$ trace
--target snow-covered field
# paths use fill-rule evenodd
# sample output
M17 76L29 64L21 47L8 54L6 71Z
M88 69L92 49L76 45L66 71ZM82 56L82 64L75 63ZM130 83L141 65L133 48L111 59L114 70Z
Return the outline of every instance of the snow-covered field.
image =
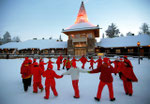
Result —
M125 95L122 82L119 78L117 74L117 76L113 75L114 80L113 84L114 90L114 95L116 99L116 101L112 102L109 101L109 95L108 88L105 86L102 93L102 97L100 102L95 101L94 98L96 95L99 82L99 72L98 74L94 74L82 73L80 75L79 85L80 93L80 99L75 99L73 98L74 94L73 87L72 89L71 77L69 76L65 76L61 79L56 79L56 88L58 92L58 97L55 97L52 92L51 90L50 93L50 97L48 101L43 98L45 94L45 91L37 93L38 94L32 93L33 89L31 85L31 88L30 86L28 92L24 92L23 87L22 81L20 73L20 67L24 59L10 59L8 60L4 59L0 59L0 104L95 104L99 103L104 104L112 104L110 103L117 104L150 104L150 59L149 61L146 57L145 59L141 60L141 64L139 66L137 58L129 58L131 61L133 65L134 69L134 71L139 81L138 83L133 83L133 90L134 92L132 97ZM62 75L60 74L66 71L64 70L56 71L56 64L54 64L54 70L55 70L57 74ZM81 67L81 63L77 62L77 66ZM86 64L86 69L90 68L89 67L89 63ZM42 80L43 86L45 82L45 81L44 77ZM44 59L45 62L49 61L47 60L49 59ZM54 58L53 61L57 61ZM95 66L96 68L96 63ZM62 64L61 67L62 69ZM46 65L45 68L47 67Z

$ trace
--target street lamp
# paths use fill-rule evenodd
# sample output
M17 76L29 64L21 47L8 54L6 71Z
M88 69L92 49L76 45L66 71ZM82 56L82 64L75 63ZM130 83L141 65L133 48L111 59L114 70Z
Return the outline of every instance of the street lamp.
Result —
M137 44L138 48L138 55L139 53L138 58L138 62L140 65L140 42L138 40Z
M148 45L149 49L148 56L149 59L150 57L150 45Z

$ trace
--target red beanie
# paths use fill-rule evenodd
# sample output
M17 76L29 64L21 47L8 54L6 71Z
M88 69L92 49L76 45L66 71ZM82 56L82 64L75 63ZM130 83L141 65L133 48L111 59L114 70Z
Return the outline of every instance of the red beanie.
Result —
M53 65L49 65L48 68L49 69L53 69Z
M127 56L124 56L124 58L127 58Z
M31 65L32 61L30 58L28 61Z
M109 58L105 57L104 59L103 57L103 61L108 64L109 64Z

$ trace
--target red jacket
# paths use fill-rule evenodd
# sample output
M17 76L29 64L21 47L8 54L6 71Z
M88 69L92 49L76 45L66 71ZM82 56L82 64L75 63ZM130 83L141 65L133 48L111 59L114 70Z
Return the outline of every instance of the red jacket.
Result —
M102 59L100 58L96 61L97 63L97 67L100 67L102 64Z
M99 77L101 81L108 83L109 83L113 82L113 78L111 74L112 73L117 73L116 69L115 71L114 69L111 65L109 66L105 63L101 65L102 66L92 71L89 72L92 73L96 73L101 72L100 77Z
M61 59L58 57L56 61L56 64L61 64Z
M71 60L71 61L72 64L76 66L76 61L79 61L74 58Z
M113 60L114 66L114 68L119 71L119 69L121 66L120 67L120 62L116 60L114 62Z
M92 65L96 62L92 59L88 62L90 62L90 65Z
M66 62L66 68L71 68L71 62L72 61L68 60Z
M41 76L43 71L42 70L39 66L34 67L36 66L34 66L32 70L33 78L33 82L41 82Z
M50 59L48 62L48 66L46 67L50 68L51 68L51 67L54 62L53 63Z
M83 63L86 63L88 61L85 57L81 57L79 60Z
M28 64L28 61L24 61L22 64L21 68L21 72L20 73L22 74L22 78L25 79L32 77L31 76L31 70L32 66Z
M66 64L66 61L68 60L64 59L63 62L63 66L67 65Z
M52 70L48 70L44 71L43 76L44 77L46 77L45 84L47 86L49 86L51 82L55 81L54 77L55 78L62 78L62 76L57 75L54 70L50 69Z
M122 74L121 78L122 80L127 79L129 79L133 82L137 82L138 80L133 71L132 67L129 66L123 62L121 64L122 67L120 67L120 71Z
M42 60L39 64L39 66L42 70L43 73L44 71L45 68L44 65L48 64L46 62L45 64Z

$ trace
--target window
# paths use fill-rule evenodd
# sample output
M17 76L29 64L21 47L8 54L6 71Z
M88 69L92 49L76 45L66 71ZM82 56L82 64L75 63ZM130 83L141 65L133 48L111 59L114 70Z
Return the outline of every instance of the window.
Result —
M128 49L128 53L133 53L134 50L132 49Z
M116 49L116 53L121 53L121 50L120 49Z
M86 42L78 42L80 43L76 42L74 44L75 47L86 47Z

